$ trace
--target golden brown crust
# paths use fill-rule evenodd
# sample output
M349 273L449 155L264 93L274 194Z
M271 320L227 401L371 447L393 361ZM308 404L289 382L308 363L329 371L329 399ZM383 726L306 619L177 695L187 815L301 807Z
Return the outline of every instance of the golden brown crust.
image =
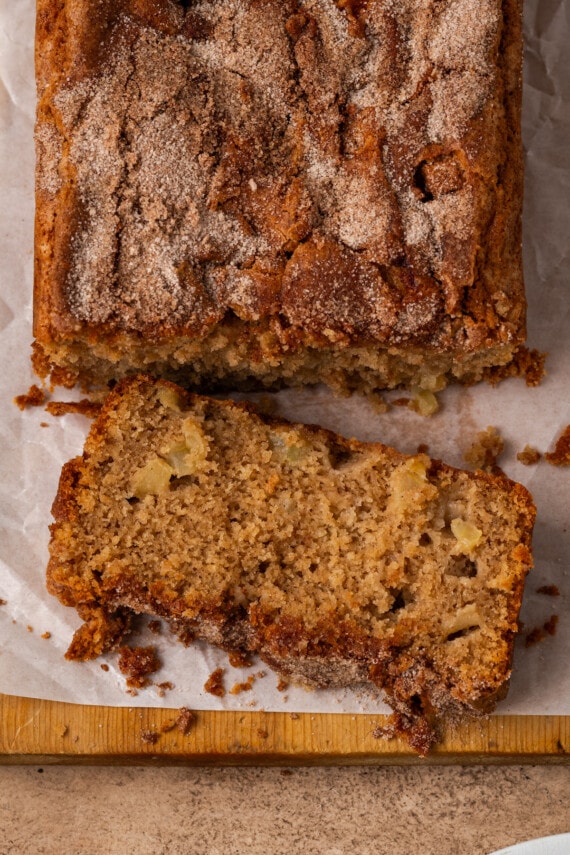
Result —
M37 30L38 122L35 325L42 372L59 367L93 381L102 366L104 379L140 369L154 361L144 352L161 344L172 355L154 360L161 373L171 373L173 353L181 354L181 341L195 344L179 358L206 381L216 378L203 353L216 344L222 373L230 374L237 355L244 361L239 371L263 379L268 372L307 383L307 376L332 382L323 365L347 349L389 353L416 365L418 351L449 375L480 375L485 366L507 361L524 337L524 305L520 245L522 170L520 138L520 0L371 2L359 5L310 0L224 0L210 0L197 10L168 0L106 0L95 7L86 0L39 1ZM368 356L369 367L338 368L354 386L367 370L380 386L409 381L396 365L380 367ZM290 355L310 353L313 363L305 375ZM98 351L98 363L89 364L88 351ZM225 337L231 342L227 353L219 342Z
M165 617L182 638L199 637L233 653L256 653L285 678L314 687L343 686L369 681L382 688L419 747L442 716L489 710L506 689L525 576L532 563L531 538L535 510L527 490L501 474L461 472L423 455L410 458L384 446L350 441L315 426L292 426L280 419L259 416L251 405L201 398L164 381L140 377L122 381L108 397L90 432L83 455L65 465L55 503L47 587L65 604L77 607L86 623L75 638L68 656L87 659L120 642L120 622L130 610ZM134 478L160 455L180 454L180 432L187 419L202 426L208 462L157 494L137 491Z

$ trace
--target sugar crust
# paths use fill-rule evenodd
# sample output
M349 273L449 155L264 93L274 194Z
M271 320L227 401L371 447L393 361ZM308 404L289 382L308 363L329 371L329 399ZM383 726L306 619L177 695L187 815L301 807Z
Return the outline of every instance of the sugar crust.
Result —
M189 6L169 0L70 0L57 4L39 0L37 23L37 72L38 80L35 332L39 373L63 367L70 377L111 379L144 367L169 375L187 373L191 383L253 377L262 382L334 382L333 361L349 386L388 386L422 380L422 375L479 379L486 365L507 363L524 337L525 313L520 244L522 165L520 135L521 9L519 0L370 0L366 3L325 0L202 0Z

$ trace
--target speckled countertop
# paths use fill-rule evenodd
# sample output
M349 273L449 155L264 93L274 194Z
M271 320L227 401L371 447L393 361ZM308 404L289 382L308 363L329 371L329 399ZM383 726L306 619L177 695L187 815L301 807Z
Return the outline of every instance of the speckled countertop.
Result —
M282 855L289 853L340 855L420 853L426 855L482 855L523 840L570 831L570 766L498 767L381 767L270 769L35 767L0 767L0 855L83 855L89 853L152 855Z

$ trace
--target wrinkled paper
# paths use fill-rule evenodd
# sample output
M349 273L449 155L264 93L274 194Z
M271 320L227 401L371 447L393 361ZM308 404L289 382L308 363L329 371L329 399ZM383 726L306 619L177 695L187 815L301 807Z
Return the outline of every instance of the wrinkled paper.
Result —
M384 712L388 710L373 692L277 691L277 678L259 662L247 670L230 668L225 655L201 643L185 648L165 631L156 637L144 626L130 644L156 644L163 665L153 681L174 685L165 693L152 686L134 695L128 694L114 654L83 664L65 661L64 653L80 621L74 610L62 606L44 589L50 511L62 464L80 451L90 422L77 414L54 419L40 407L21 411L11 402L34 382L29 360L32 318L34 121L33 32L35 4L32 0L0 0L0 238L3 259L0 269L0 600L0 693L89 704L188 707L196 709L251 708L305 712ZM570 325L568 276L570 271L570 66L566 57L570 36L570 11L564 0L527 0L523 129L526 158L526 181L524 227L525 271L529 304L529 346L548 351L548 376L538 388L528 389L520 378L506 381L497 387L451 388L440 395L441 411L427 419L399 406L381 415L361 398L336 399L325 389L283 391L274 396L280 416L316 423L362 440L379 440L411 453L426 442L432 455L459 467L477 432L494 424L505 438L506 450L500 461L507 474L530 488L539 509L534 541L536 565L528 578L521 617L525 627L517 642L510 695L497 712L519 714L570 714L569 534L570 470L541 463L525 467L515 457L527 443L543 451L550 449L563 427L570 423ZM254 674L253 690L219 699L204 691L203 685L215 667L224 667L227 689ZM559 617L556 633L531 646L525 646L525 632L544 625L554 614ZM556 585L561 595L547 596L536 591L543 585Z

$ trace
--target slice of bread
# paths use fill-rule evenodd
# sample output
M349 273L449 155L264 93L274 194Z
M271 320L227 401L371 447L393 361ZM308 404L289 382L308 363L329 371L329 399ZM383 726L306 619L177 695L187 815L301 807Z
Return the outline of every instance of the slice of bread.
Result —
M366 444L317 428L260 416L250 405L210 399L188 393L170 383L143 376L122 381L108 397L87 439L83 455L65 465L54 505L48 587L65 604L76 607L84 621L66 654L73 659L88 659L116 646L126 631L132 612L167 617L176 631L208 641L228 651L256 653L286 680L314 687L348 686L369 681L382 689L396 714L397 726L420 752L427 751L443 718L489 711L506 691L525 576L531 564L531 534L536 510L528 491L505 477L457 470L421 454L408 457L380 444Z

